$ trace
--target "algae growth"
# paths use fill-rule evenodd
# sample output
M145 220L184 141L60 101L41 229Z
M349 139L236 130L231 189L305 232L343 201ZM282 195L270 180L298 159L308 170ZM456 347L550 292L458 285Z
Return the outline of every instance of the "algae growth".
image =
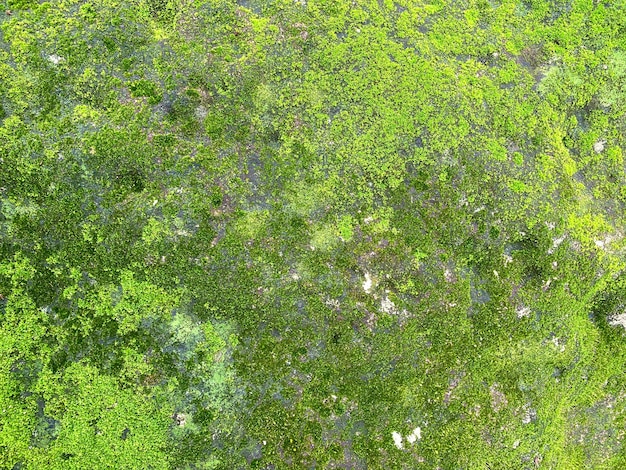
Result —
M296 0L51 0L4 0L0 16L0 469L279 469L283 468L426 469L530 469L625 468L624 431L626 412L625 258L626 2L581 0Z

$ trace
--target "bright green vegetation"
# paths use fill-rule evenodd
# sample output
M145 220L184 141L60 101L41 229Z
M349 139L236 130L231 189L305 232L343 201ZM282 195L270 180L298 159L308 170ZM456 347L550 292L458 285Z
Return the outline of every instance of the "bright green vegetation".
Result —
M626 332L615 322L626 319L626 169L626 1L582 0L351 0L85 0L5 0L0 12L0 469L281 469L286 468L459 469L626 469Z

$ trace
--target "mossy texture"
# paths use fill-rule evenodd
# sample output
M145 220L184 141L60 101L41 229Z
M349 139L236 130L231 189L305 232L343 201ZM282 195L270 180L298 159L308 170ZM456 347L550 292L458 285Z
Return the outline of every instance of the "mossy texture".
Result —
M626 170L626 2L581 0L352 0L54 0L47 2L10 0L0 7L0 469L439 469L625 469L626 367Z

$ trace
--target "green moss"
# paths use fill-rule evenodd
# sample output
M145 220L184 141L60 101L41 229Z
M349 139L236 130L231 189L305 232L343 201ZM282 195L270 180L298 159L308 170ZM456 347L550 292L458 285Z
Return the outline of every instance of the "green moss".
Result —
M557 468L618 468L622 443L624 335L613 323L623 305L624 139L622 6L577 2L433 2L357 0L351 7L343 2L160 2L119 3L100 0L87 3L7 4L1 19L0 162L0 408L13 410L0 419L0 467L106 468L105 458L125 468L321 468L351 465L357 468L521 468L539 465ZM419 425L422 438L412 444L405 438ZM402 433L404 450L393 445L393 432Z
M129 84L129 88L133 97L147 97L149 103L153 105L159 103L162 99L162 94L156 84L147 80L139 80L133 82Z

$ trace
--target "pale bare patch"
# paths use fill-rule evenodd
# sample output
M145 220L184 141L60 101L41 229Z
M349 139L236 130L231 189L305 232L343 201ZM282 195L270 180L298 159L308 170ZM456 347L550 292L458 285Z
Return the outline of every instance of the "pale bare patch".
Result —
M593 150L598 154L604 151L606 142L605 140L599 140L593 144Z
M394 431L393 433L392 431L392 438L396 447L399 449L403 449L402 437L400 433Z
M421 429L420 427L416 427L413 431L412 433L407 436L406 437L407 441L411 444L415 443L417 440L421 440Z
M563 342L557 337L555 336L551 340L556 349L560 352L564 352L565 350L565 346Z
M616 241L619 241L623 239L623 234L617 233L612 235L608 235L603 239L594 240L595 246L607 252L611 252L610 248L609 248L612 243Z
M208 111L205 106L201 105L195 109L195 115L197 119L202 121L203 120L208 116Z
M523 412L522 421L523 424L528 424L532 422L536 419L537 415L536 410L532 408L531 407L529 403L528 403L523 406L522 411Z
M450 403L453 397L453 393L454 391L460 383L465 376L467 374L463 371L460 372L453 372L453 377L449 381L449 386L444 396L443 402L447 405Z
M48 57L48 60L55 65L57 65L65 60L64 59L64 58L55 54L53 54Z
M504 393L499 390L499 384L495 383L489 389L491 400L491 405L494 412L499 412L508 405L508 401Z
M610 316L608 319L609 324L613 326L621 327L625 329L626 329L626 311L624 311L624 312Z
M552 242L552 247L548 250L548 254L553 254L556 250L563 242L566 238L566 235L562 235L561 237L554 238Z
M373 285L373 282L369 273L365 272L365 279L362 284L363 289L366 293L370 293L371 290Z
M395 315L400 315L405 316L409 313L404 309L401 311L397 308L395 304L388 296L388 292L387 291L381 302L381 311L388 314Z
M389 298L390 297L385 296L381 301L381 308L382 312L390 314L398 313L395 305Z
M547 280L543 282L542 287L542 289L544 292L548 290L551 284L552 280L553 279L549 278Z
M340 301L337 299L327 298L325 301L325 305L334 310L339 311L340 309Z

